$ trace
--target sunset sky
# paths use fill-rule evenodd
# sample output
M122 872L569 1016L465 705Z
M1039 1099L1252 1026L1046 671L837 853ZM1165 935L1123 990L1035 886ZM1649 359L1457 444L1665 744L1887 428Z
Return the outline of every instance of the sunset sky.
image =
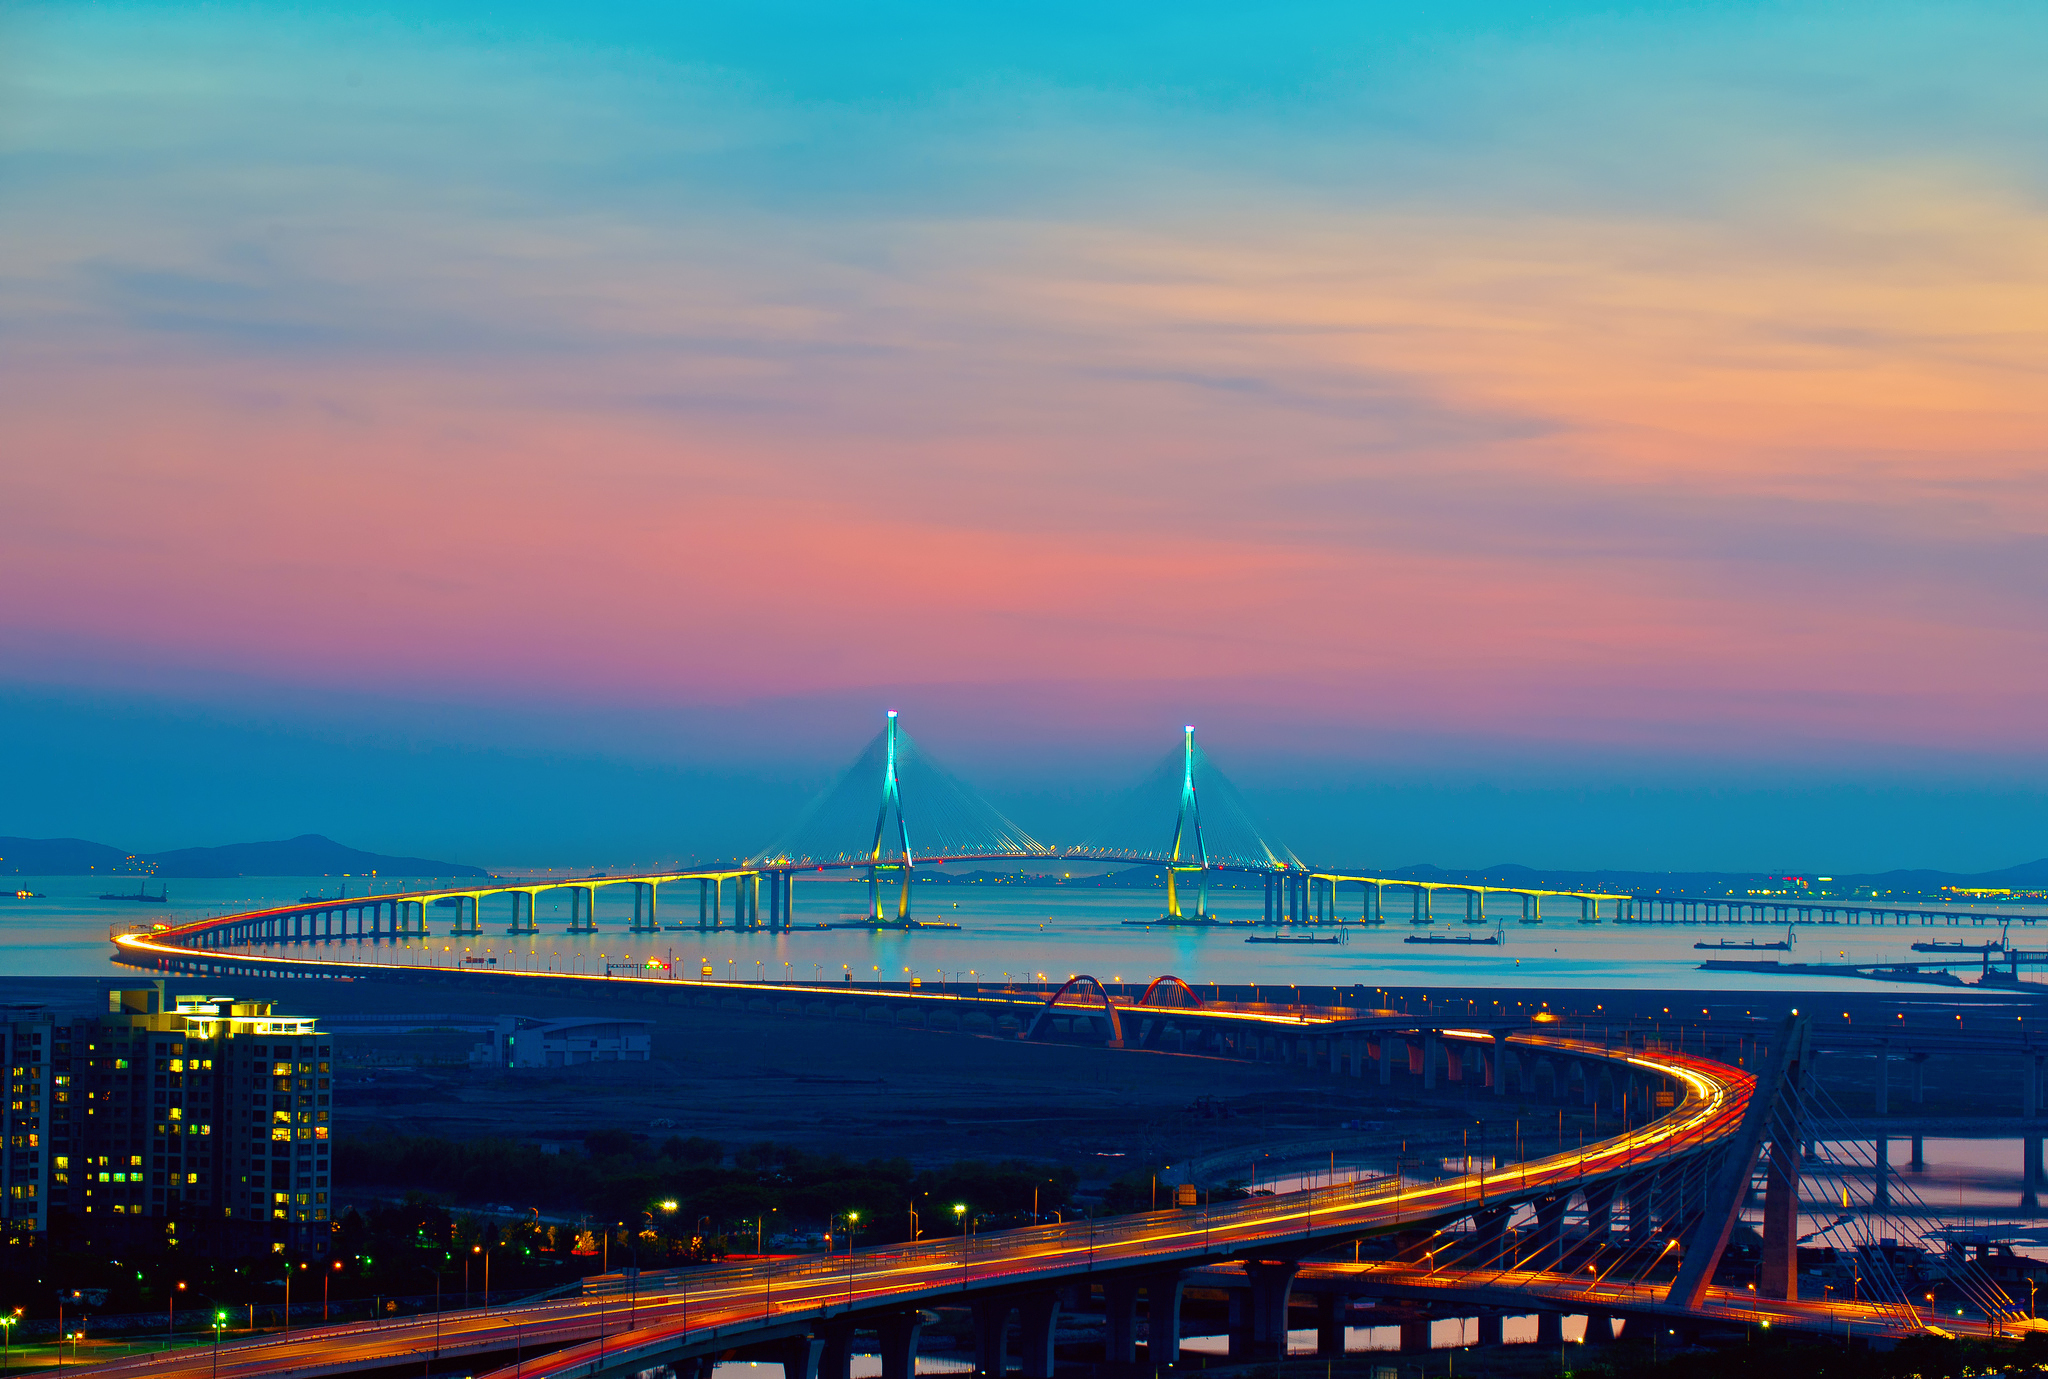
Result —
M5 5L0 28L0 832L166 848L321 830L356 845L499 864L706 857L757 846L898 707L924 744L1044 836L1174 748L1185 721L1299 854L1329 863L1978 870L2048 855L2048 80L2048 12L2032 5L1762 4L561 6Z

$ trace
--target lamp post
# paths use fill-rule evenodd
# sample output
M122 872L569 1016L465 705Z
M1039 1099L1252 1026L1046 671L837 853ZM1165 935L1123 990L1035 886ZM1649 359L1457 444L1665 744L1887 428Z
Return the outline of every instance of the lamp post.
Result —
M18 1308L17 1313L0 1316L0 1374L11 1368L11 1328L16 1322L18 1315Z
M166 1350L173 1343L175 1327L175 1303L176 1293L185 1290L187 1285L182 1281L178 1281L175 1286L167 1291L167 1319Z
M226 1323L227 1313L223 1310L215 1310L213 1321L213 1329L215 1334L212 1363L212 1376L217 1379L218 1374L218 1364L221 1333Z
M330 1320L329 1301L330 1295L329 1288L333 1274L343 1268L341 1260L333 1260L330 1269L323 1274L323 1307L322 1314L323 1324Z
M847 1297L849 1308L852 1304L854 1289L854 1246L859 1216L858 1211L847 1212L848 1233L847 1258Z

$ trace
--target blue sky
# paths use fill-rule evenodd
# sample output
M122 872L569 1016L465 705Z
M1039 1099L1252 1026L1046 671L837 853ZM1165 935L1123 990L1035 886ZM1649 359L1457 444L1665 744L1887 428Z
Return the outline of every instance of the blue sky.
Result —
M9 507L0 556L0 749L23 788L0 800L0 831L166 847L317 830L366 846L504 862L709 855L757 845L898 706L928 744L1042 830L1143 769L1187 718L1304 855L1383 863L1983 869L2041 855L2048 360L2042 13L2019 5L1792 4L1510 6L611 8L28 5L0 7L0 467Z

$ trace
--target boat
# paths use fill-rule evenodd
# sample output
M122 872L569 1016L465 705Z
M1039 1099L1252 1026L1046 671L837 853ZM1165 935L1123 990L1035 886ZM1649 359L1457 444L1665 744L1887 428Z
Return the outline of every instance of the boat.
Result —
M1791 942L1783 941L1758 942L1754 940L1735 941L1723 939L1712 943L1697 941L1694 945L1696 949L1718 950L1769 951L1791 951Z
M1403 942L1410 944L1445 946L1499 946L1502 942L1501 934L1497 933L1482 938L1467 934L1442 934L1410 935Z
M1338 944L1342 939L1338 936L1321 937L1309 935L1275 934L1250 936L1244 941L1249 944L1288 944L1292 945L1313 944Z
M1912 951L1931 953L1963 953L1978 955L2005 951L2003 941L1989 941L1981 945L1969 945L1960 940L1949 942L1935 940L1916 942L1911 945Z
M130 894L102 894L98 898L103 901L121 901L162 904L167 902L167 883L163 883L159 895L148 895L144 883L138 882L137 892Z
M27 889L17 889L13 894L14 898L26 899L33 898L46 898L45 896Z
M307 904L330 903L347 900L346 887L344 883L340 895L332 897L313 894L302 894L300 901Z

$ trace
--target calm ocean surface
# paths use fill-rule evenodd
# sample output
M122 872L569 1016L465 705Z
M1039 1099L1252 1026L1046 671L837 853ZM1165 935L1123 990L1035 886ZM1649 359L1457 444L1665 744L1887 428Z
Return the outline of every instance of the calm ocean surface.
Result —
M1389 898L1389 922L1381 929L1346 927L1346 942L1332 946L1247 945L1245 928L1197 929L1143 926L1162 910L1161 892L949 885L919 888L915 916L961 928L907 932L800 929L789 933L696 932L696 887L678 884L663 891L661 918L693 928L650 935L628 934L632 900L626 888L600 892L597 935L567 935L567 891L542 899L539 937L509 938L509 901L485 901L482 937L450 938L451 910L429 909L430 940L377 945L386 960L457 963L465 953L541 970L601 971L606 963L673 961L677 975L696 975L707 961L721 977L838 980L849 970L860 980L1058 978L1084 972L1106 981L1142 981L1170 972L1192 983L1526 986L1533 988L1644 987L1713 990L1941 990L1856 979L1701 972L1700 960L1725 955L1694 950L1697 940L1782 938L1784 929L1753 926L1581 925L1568 901L1539 926L1522 925L1505 902L1488 920L1502 931L1502 947L1451 950L1402 942L1413 932L1486 935L1495 929L1467 927L1455 902L1428 931L1413 929ZM170 881L166 905L99 900L100 892L134 890L133 878L14 878L42 899L0 898L0 937L15 975L111 975L109 930L138 923L173 922L340 893L338 878L256 878ZM1927 961L1909 945L1931 938L1975 944L2000 937L1997 923L1956 927L1801 926L1792 952L1753 955L1802 962ZM831 923L864 907L865 885L803 878L795 888L798 923ZM1261 900L1254 890L1212 895L1212 908L1225 918L1255 919ZM2048 948L2048 924L2013 928L2014 941Z

